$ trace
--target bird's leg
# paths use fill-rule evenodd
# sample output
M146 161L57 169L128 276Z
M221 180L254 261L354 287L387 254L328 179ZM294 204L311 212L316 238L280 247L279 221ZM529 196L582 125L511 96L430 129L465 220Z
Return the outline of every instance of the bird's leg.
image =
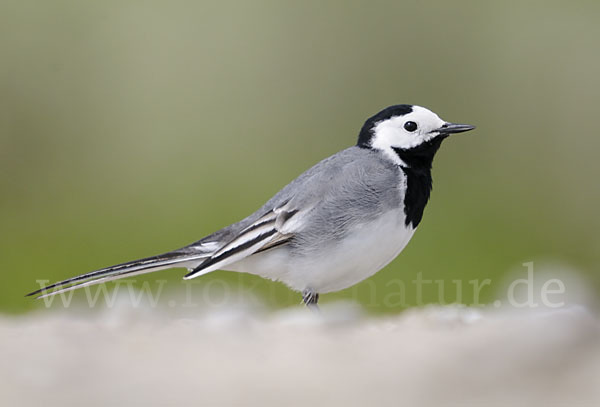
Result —
M319 297L319 294L315 292L311 289L305 289L302 293L302 298L304 303L308 306L313 305L317 305Z
M309 309L313 310L314 311L319 312L319 308L317 304L319 298L319 294L315 292L311 289L307 288L302 293L302 297L303 301Z

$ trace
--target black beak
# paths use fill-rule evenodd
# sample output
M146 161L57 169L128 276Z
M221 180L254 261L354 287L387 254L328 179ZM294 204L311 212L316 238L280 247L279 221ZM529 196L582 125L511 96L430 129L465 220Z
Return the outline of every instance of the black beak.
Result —
M466 124L449 123L445 123L443 126L435 130L437 132L441 134L449 135L450 134L460 133L468 131L475 129L475 126Z

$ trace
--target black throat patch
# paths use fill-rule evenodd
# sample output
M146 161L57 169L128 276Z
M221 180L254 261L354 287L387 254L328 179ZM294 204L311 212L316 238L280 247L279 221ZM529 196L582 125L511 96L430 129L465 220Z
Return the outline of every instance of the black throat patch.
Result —
M429 199L432 186L432 180L431 171L433 159L442 142L443 138L438 136L432 140L410 149L392 148L397 155L406 165L401 167L407 178L407 187L404 200L404 209L406 217L405 224L414 228L418 226L422 218L425 207Z

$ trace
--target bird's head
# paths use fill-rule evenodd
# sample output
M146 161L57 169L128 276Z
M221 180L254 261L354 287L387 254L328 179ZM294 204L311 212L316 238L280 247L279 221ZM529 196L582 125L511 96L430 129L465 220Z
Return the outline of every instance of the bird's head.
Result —
M395 163L404 167L425 167L430 168L434 156L442 141L451 134L473 130L475 126L464 124L459 124L447 122L431 111L423 107L412 105L395 105L386 108L368 119L361 129L357 145L362 148L379 150Z

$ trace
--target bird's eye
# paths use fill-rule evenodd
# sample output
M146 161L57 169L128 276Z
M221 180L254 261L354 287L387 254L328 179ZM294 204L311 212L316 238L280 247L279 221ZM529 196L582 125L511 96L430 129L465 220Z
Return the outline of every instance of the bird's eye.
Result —
M418 127L416 123L412 121L406 121L403 128L409 132L414 132Z

